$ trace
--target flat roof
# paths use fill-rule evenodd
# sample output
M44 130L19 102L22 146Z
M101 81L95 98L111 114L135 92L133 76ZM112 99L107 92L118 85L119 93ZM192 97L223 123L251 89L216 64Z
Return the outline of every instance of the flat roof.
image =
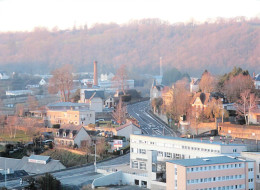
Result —
M50 156L46 156L36 155L32 155L28 158L31 159L35 160L48 161L50 158Z
M215 141L210 142L209 140L203 140L191 139L177 137L167 136L151 135L143 135L134 134L132 135L141 136L151 137L163 139L174 140L180 141L193 142L197 143L210 144L216 145L227 146L246 146L242 144L228 143L229 144Z
M46 106L51 107L76 107L79 106L77 107L84 106L88 106L88 104L84 103L79 103L65 102L56 102L58 103L53 103Z
M167 161L167 162L175 164L180 165L187 167L193 166L208 165L220 164L231 163L241 162L245 162L246 160L237 159L233 157L221 156L217 157L207 157L203 158L187 159L175 160Z

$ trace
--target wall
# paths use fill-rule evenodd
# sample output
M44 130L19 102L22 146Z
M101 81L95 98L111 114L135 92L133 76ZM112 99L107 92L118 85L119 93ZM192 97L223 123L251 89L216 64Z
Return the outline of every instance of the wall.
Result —
M92 183L92 188L94 189L95 187L99 187L113 185L120 185L120 182L122 182L122 173L121 171L117 171L119 172L112 173L102 177L95 179L94 180Z
M226 123L219 123L218 126L218 133L221 135L227 136L226 135L234 137L239 138L247 139L260 140L260 126L256 126L238 125Z
M74 140L74 143L78 145L80 148L81 142L82 140L86 140L90 142L91 140L90 136L88 134L83 127L82 127L78 133Z

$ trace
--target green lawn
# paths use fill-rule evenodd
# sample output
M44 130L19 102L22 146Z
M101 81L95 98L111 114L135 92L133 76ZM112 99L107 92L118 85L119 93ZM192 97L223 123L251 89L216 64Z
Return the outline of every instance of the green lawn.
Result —
M0 140L3 141L12 141L19 142L17 141L27 142L31 141L32 137L28 135L26 135L24 131L18 130L17 129L16 136L15 138L10 138L9 133L0 134Z

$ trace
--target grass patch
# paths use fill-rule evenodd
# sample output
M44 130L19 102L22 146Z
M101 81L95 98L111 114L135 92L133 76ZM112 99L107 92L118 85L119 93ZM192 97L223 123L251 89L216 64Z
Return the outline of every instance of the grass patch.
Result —
M32 138L33 137L27 134L25 134L25 132L21 130L17 130L16 135L16 137L14 138L10 138L9 133L4 133L0 134L0 140L3 141L7 141L22 142L27 142L31 141Z
M86 156L75 154L65 150L51 149L50 149L41 154L42 155L49 156L53 159L58 160L60 160L63 165L67 167L77 166L80 165L94 162L94 156L88 155L90 156ZM97 157L97 161L101 160L101 158ZM104 157L107 157L111 155L108 155Z

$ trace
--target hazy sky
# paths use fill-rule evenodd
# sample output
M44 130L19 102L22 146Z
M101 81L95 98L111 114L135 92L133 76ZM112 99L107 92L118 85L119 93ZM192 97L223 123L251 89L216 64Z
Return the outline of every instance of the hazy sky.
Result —
M250 17L260 16L260 0L0 0L0 31L10 31L31 30L35 27L39 26L43 26L51 29L57 25L59 29L72 28L74 24L77 26L87 24L89 27L95 23L104 23L115 22L121 24L133 19L152 18L160 18L171 23L180 22L186 22L192 19L199 21L203 21L208 18L245 16Z

